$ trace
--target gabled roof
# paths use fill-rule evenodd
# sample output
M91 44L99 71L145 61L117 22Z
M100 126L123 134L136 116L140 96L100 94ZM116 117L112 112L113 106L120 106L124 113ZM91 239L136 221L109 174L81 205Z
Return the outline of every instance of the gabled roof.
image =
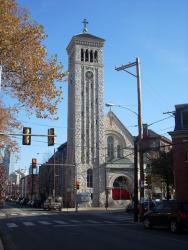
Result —
M158 134L152 130L150 129L148 129L148 137L158 138L159 139L166 142L171 144L173 142L171 140L166 137L159 134Z
M82 33L78 34L72 37L71 41L70 42L67 47L67 51L69 51L69 49L73 43L77 43L82 42L80 43L87 42L91 42L96 43L101 47L102 47L104 42L105 42L105 40L99 37L92 35L88 33Z
M105 40L99 37L92 35L88 33L80 33L80 34L73 36L73 40L74 38L87 39L98 40L102 42L106 41Z
M126 134L130 136L130 139L131 137L133 141L134 139L133 135L132 135L129 131L124 125L112 111L109 111L107 114L107 115L109 118L113 118L117 124L118 124L120 128L126 132Z

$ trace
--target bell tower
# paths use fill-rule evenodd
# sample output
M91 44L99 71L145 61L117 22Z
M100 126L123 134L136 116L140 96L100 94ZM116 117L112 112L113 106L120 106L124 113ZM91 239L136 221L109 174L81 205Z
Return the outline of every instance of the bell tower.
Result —
M103 51L104 39L95 36L88 33L87 26L88 22L84 18L83 25L83 33L73 36L67 48L68 56L68 69L69 73L68 80L68 124L67 159L67 163L69 166L66 175L68 191L67 195L70 197L71 202L75 202L75 193L87 192L91 193L92 203L95 206L100 206L100 193L103 192L105 179L104 172L101 167L105 160L104 140L103 121ZM78 180L80 184L79 190L75 191L75 184Z

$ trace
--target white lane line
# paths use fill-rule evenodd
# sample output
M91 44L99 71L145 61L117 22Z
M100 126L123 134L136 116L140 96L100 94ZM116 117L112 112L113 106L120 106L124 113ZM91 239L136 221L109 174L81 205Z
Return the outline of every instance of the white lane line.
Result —
M49 215L49 213L41 213L38 215Z
M20 215L25 216L29 215L26 213L20 213Z
M51 225L51 223L46 221L38 221L38 223L45 225Z
M54 222L61 225L68 224L68 222L57 220L52 221Z
M21 222L26 226L34 226L36 225L32 222Z
M19 215L16 213L11 213L10 215L15 216Z
M7 227L12 228L18 227L19 226L14 223L6 223Z
M32 212L31 214L34 215L39 215L39 213Z
M1 218L2 217L5 217L7 215L5 214L0 213Z

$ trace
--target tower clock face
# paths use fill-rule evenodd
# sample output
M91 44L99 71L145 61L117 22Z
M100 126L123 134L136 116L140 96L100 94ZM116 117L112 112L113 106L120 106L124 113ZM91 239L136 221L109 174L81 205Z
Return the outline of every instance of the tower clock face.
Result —
M86 78L88 79L92 79L93 77L93 73L91 71L87 71L86 74Z

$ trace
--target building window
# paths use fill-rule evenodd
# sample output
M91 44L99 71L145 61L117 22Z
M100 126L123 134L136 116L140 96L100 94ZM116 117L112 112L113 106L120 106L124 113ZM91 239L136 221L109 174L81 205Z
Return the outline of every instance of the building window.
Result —
M90 62L93 62L93 51L91 49L90 54Z
M84 52L82 48L81 51L81 61L84 61Z
M89 55L88 50L86 50L85 55L85 60L87 63L89 59Z
M88 169L87 172L87 187L92 188L93 186L93 170L92 169Z
M188 150L187 148L186 155L186 161L188 161Z
M121 158L122 156L122 150L120 145L117 145L117 158Z
M187 129L188 127L188 111L183 111L182 114L183 128L183 129Z
M112 136L108 136L107 141L107 149L108 159L111 160L114 158L114 141Z
M95 51L94 56L94 61L97 62L98 62L98 53L99 52Z

